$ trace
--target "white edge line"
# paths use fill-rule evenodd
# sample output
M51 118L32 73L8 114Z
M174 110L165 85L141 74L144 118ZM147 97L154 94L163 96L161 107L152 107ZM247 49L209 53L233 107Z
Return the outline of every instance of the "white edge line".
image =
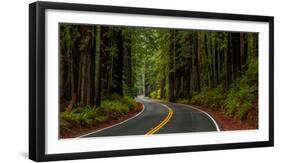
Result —
M220 128L219 127L219 126L215 120L211 115L204 111L200 109L189 105L178 103L174 103L172 104L176 104L189 107L200 112L204 113L206 115L212 120L216 127L217 132L221 132ZM164 104L160 102L157 102L156 100L154 101L162 105L167 108L170 108ZM155 100L150 100L153 101Z
M177 104L189 107L193 109L203 113L209 117L213 122L215 125L218 133L219 132L221 131L219 127L219 126L215 120L211 115L204 111L195 107L189 105L177 103L174 104Z
M124 121L122 121L118 123L111 126L109 126L105 128L100 129L86 134L76 137L74 138L81 138L92 134L97 133L110 128L114 127L118 125L120 125L132 119L137 117L138 116L142 113L143 113L144 109L145 111L145 106L141 103L143 107L142 111L137 114L134 116L129 118Z

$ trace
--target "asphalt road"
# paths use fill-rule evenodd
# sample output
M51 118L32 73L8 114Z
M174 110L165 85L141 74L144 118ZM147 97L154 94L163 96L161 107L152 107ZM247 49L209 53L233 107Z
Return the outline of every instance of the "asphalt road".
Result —
M87 134L81 137L90 137L113 136L140 135L175 133L199 132L214 131L219 131L219 128L215 121L208 114L194 108L180 104L172 103L165 104L165 105L158 102L143 98L137 98L138 101L142 103L145 107L143 111L136 116L127 121L109 128L99 131Z

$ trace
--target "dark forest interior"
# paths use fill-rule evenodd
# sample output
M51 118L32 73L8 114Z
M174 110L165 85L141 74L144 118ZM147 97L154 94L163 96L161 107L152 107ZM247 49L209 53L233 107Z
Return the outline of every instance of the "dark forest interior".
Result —
M151 28L86 25L60 24L60 74L59 78L60 104L60 131L62 135L78 127L88 127L125 115L139 107L134 98L141 95L154 99L200 106L222 111L228 116L243 120L258 119L252 113L257 112L258 94L258 33L207 31L180 29L173 29Z

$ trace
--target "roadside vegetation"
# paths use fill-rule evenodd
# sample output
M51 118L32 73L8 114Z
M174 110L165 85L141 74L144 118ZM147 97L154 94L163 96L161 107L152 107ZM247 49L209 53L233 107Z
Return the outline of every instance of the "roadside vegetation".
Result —
M77 129L86 128L91 128L99 125L113 120L117 120L130 112L131 112L137 109L137 103L133 98L126 96L123 98L116 94L114 94L109 98L101 101L101 105L99 107L81 106L74 106L72 110L70 111L65 111L60 113L60 132L61 136L62 136L76 132Z
M195 95L191 100L186 99L182 99L178 100L178 102L187 104L191 104L206 107L211 109L216 110L224 111L227 116L231 116L236 118L240 120L247 120L245 119L251 120L258 117L253 117L251 109L257 112L258 87L257 83L258 71L258 66L257 57L248 59L247 69L240 78L234 80L228 89L223 88L225 87L221 84L215 88L211 89L205 88L200 93Z
M147 92L149 92L148 96L155 99L159 99L199 106L222 112L228 117L232 117L238 120L245 121L255 119L257 124L258 98L258 35L253 33L210 32L198 31L192 31L172 30L166 38L163 34L159 36L159 40L158 49L154 50L155 56L154 60L149 56L153 67L147 72L150 77L148 80ZM168 52L162 49L168 49Z
M227 116L242 120L257 119L258 104L258 34L254 33L179 29L132 27L93 25L62 24L60 26L60 71L59 75L60 107L60 133L71 132L82 127L89 128L127 115L138 105L133 99L138 95L143 95L147 97L173 102L178 102L200 106L223 112Z

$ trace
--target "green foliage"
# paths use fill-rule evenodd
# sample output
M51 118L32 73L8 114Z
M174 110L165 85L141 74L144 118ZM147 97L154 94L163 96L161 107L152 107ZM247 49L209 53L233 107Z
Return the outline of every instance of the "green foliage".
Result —
M61 118L60 121L60 129L64 131L68 131L71 132L71 128L73 128L73 125L67 121Z
M60 118L61 119L68 122L73 123L73 124L80 123L80 119L79 115L81 114L76 114L72 111L70 112L65 112L61 113Z
M114 93L106 99L101 101L101 108L102 108L108 112L112 111L113 110L121 112L126 113L131 109L132 109L136 106L136 102L132 97L128 96L124 96L123 98L119 95L115 93Z
M126 96L132 97L136 97L138 93L138 88L134 87L129 87L125 84L123 84L123 89L125 97Z
M65 125L66 123L67 122L73 125L77 125L79 124L83 126L88 126L94 124L93 119L96 115L97 117L97 113L96 109L89 107L79 107L81 108L76 108L74 109L70 112L62 112L60 116L60 118L62 121L61 125Z
M242 77L244 78L238 80L233 83L229 91L228 92L227 98L225 104L226 113L229 115L234 115L240 119L242 119L246 117L247 113L247 111L251 108L252 104L257 98L257 87L256 85L250 86L248 81L246 77Z
M150 94L150 97L154 99L160 99L161 90L159 89L154 91L153 90Z
M88 106L82 107L77 107L77 106L70 112L65 111L60 114L60 128L61 130L71 132L71 129L75 127L81 126L86 127L90 127L97 124L98 123L106 122L107 121L111 118L115 118L123 114L127 113L136 106L136 103L134 99L130 97L126 96L123 98L117 94L113 94L107 99L102 101L101 103L101 107L97 108L93 108Z
M135 100L132 98L128 96L124 96L122 100L122 102L128 105L129 107L129 109L131 109L135 108L137 104Z
M150 97L154 99L158 98L157 97L157 91L153 91L150 93Z
M115 93L114 93L107 99L110 100L114 100L112 101L117 100L121 100L122 98L119 94Z
M130 101L124 99L122 100L103 100L101 103L101 108L105 110L108 114L109 113L113 111L126 114L127 113L128 113L131 107L130 105Z
M113 101L109 100L103 100L101 103L101 109L102 107L105 111L109 113L110 112L115 111L119 112L126 113L129 111L128 106L125 104L124 104L118 100Z
M248 56L247 63L245 66L246 70L241 77L234 80L228 89L223 86L222 84L213 89L203 88L201 92L193 97L191 101L185 100L179 100L179 102L199 105L211 108L224 109L226 114L230 116L233 116L239 119L243 119L247 118L248 112L252 107L253 103L257 100L258 96L258 83L257 85L258 77L258 57L252 54Z
M181 99L177 100L177 103L186 104L190 104L191 103L190 100L186 99Z
M219 85L219 86L213 89L204 88L200 93L194 96L190 102L193 104L199 105L212 108L219 109L224 105L225 95L224 89L222 85Z
M239 79L234 82L228 92L227 97L225 104L226 113L229 115L233 115L238 118L241 119L245 119L248 113L248 111L252 106L252 105L256 99L257 101L258 95L257 77L258 69L257 58L253 57L248 60L248 68L244 75Z
M95 121L96 120L99 122L104 122L108 120L109 118L109 116L105 116L107 115L103 116L99 116L95 117Z
M90 42L96 50L94 55L99 57L92 58L96 67L102 66L101 70L95 69L95 75L91 77L96 80L101 78L101 82L106 83L102 85L96 84L95 89L101 87L101 104L99 108L83 107L79 107L80 104L75 101L74 108L71 112L65 112L61 113L61 129L68 130L75 125L79 125L88 126L99 122L103 122L128 112L137 105L133 98L140 94L156 99L164 98L168 99L169 95L175 96L174 98L180 102L199 105L216 109L224 109L227 114L241 119L245 118L254 101L257 100L258 94L257 78L258 76L258 66L257 49L258 35L253 33L223 32L175 29L153 28L140 27L136 28L130 27L117 27L113 26L105 27L94 27L86 30L92 34L85 35L80 25L71 25L65 24L60 27L60 33L61 73L60 84L64 87L63 96L77 92L78 87L84 91L89 87L81 88L73 83L77 83L83 71L85 62L82 58L82 50L88 51L92 54L94 48L85 49ZM112 92L113 88L120 88L124 97ZM93 83L83 73L82 75L87 83ZM125 64L127 59L131 61L129 66ZM68 101L72 98L70 97L63 97ZM116 69L123 73L115 73ZM124 65L118 63L123 60ZM129 70L128 77L125 70ZM99 30L98 35L94 33ZM126 81L127 78L130 82Z

